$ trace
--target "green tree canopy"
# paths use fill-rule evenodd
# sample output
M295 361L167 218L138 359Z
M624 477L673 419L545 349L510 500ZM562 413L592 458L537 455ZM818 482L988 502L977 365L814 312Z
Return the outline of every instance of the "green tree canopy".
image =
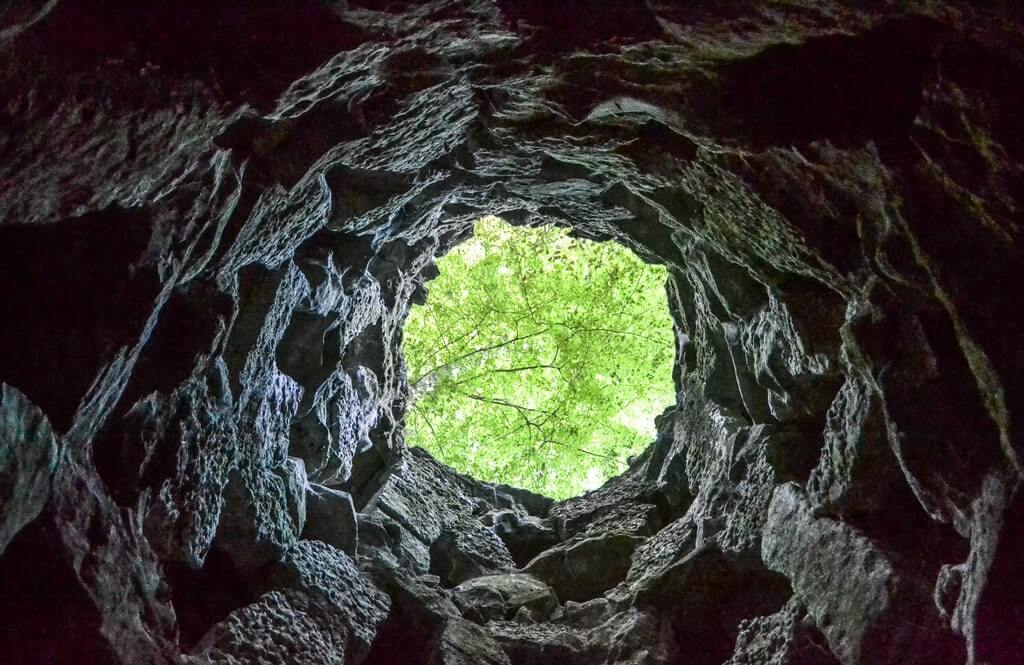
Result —
M652 440L654 416L675 400L671 375L674 352L672 325L665 299L665 268L647 264L616 242L599 243L569 237L566 230L554 227L514 227L493 216L477 221L474 236L438 260L439 276L430 282L427 305L413 307L403 331L411 394L406 424L408 445L419 445L450 466L486 481L509 483L558 498L576 495L623 470L628 456L640 452Z

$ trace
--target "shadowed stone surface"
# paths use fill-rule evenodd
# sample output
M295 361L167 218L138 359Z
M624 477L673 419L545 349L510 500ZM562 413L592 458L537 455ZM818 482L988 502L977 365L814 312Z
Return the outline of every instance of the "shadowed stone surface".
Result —
M547 619L559 606L558 598L550 587L531 575L515 573L511 574L476 577L461 584L453 590L453 599L467 617L482 623L495 619L514 619L521 607L527 609L531 618L538 620Z
M22 394L3 383L0 387L0 469L0 495L4 508L0 525L0 555L20 530L39 515L47 501L53 476L59 463L59 444L45 415Z
M358 528L357 517L350 494L311 483L306 488L306 520L302 539L319 540L353 556L358 540Z
M633 552L641 539L624 534L613 533L602 536L570 540L541 553L522 570L548 583L562 599L580 602L594 598L614 586L624 578L628 570Z
M872 542L840 523L826 518L814 518L806 500L792 484L777 488L770 510L762 543L762 557L766 565L789 577L797 595L807 604L809 613L821 628L836 656L844 663L861 663L863 650L877 655L885 662L935 662L956 652L956 644L935 639L941 632L938 626L928 626L937 619L928 604L928 597L915 597L915 592L925 592L924 584L914 590L915 580L902 578L889 560ZM843 623L835 624L831 617L843 617ZM923 616L915 619L915 612L921 612Z
M1014 3L797 1L272 0L136 3L119 0L21 0L0 10L0 662L93 665L261 663L572 665L886 665L890 663L1018 665L1024 650L1021 499L1024 384L1022 269L1024 27ZM667 268L666 303L675 323L677 400L656 420L656 440L626 471L594 492L562 502L465 477L403 443L408 387L401 351L402 325L411 304L427 297L435 259L465 238L485 213L519 224L561 223L583 238L616 242Z

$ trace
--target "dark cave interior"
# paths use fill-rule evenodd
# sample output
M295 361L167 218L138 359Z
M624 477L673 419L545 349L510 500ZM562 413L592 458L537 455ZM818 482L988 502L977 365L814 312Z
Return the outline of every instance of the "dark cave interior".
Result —
M1021 416L1024 399L1021 293L1024 142L1016 117L1023 101L1024 20L1013 2L740 2L464 0L192 1L163 5L115 1L23 0L0 9L0 592L0 662L102 664L753 665L1020 664L1024 647ZM520 224L559 223L583 237L614 241L667 268L675 335L677 400L658 420L656 440L624 472L595 491L562 501L468 477L405 445L402 425L410 389L399 344L404 319L443 255L486 213Z

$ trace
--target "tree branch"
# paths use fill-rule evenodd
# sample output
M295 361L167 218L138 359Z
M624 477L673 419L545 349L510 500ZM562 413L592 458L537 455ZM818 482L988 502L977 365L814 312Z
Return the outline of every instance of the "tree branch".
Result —
M587 450L581 447L575 446L551 439L545 439L540 443L550 443L573 449L585 454L615 462L619 465L625 467L629 465L617 458Z
M541 410L524 406L496 398L490 398L460 391L455 391L459 394L471 399L482 402L516 409L525 412L544 412Z
M501 342L471 350L429 370L410 382L410 390L414 400L423 392L417 389L420 383L425 379L442 371L453 367L458 363L475 355L499 349L514 343L535 337L547 333L551 328L545 328L545 329L524 335L518 335L507 340Z

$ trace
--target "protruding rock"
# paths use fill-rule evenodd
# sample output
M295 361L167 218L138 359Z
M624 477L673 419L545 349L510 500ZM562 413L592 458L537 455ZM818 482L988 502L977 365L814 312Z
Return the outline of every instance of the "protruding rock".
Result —
M358 570L350 558L344 553L327 544L316 541L300 541L285 554L282 561L272 568L270 578L273 586L279 589L300 590L306 593L320 596L327 600L342 623L347 626L351 634L351 646L356 654L363 654L368 650L375 636L377 627L387 616L390 605L389 597L373 586L368 578Z
M527 574L514 573L477 577L466 581L453 589L453 599L467 618L482 623L492 620L513 620L522 608L528 611L531 622L547 620L558 606L558 598L548 585Z
M677 647L664 619L635 609L614 615L592 626L581 626L563 622L527 624L497 621L490 623L485 627L517 665L547 665L551 663L570 665L590 665L594 663L612 663L624 665L675 665L682 662Z
M193 652L203 662L237 665L253 663L268 665L288 662L297 665L347 665L350 661L346 650L351 635L346 626L334 618L335 608L323 598L297 591L283 592L274 591L265 595L254 603L234 612L224 621L216 626L202 639Z
M35 518L43 508L49 496L53 476L59 463L60 446L46 416L18 390L6 384L0 384L0 555L19 530Z
M234 611L224 620L210 629L193 650L194 654L212 663L265 664L294 663L298 665L346 665L358 661L367 653L379 626L387 616L390 602L355 566L346 554L324 543L313 541L300 541L286 553L283 560L272 568L269 580L275 589L263 595L253 603Z
M275 469L246 469L233 471L225 493L225 502L214 543L230 555L240 569L251 571L280 558L298 539L302 525L295 521L298 516L296 484L291 482L296 466L291 463Z
M466 516L441 534L430 547L431 571L439 575L450 585L456 585L468 579L496 572L511 570L515 565L503 541L490 529L484 526L472 516Z
M542 580L553 588L561 600L585 601L600 595L623 580L628 572L634 550L643 539L638 537L620 533L612 533L607 535L576 539L561 544L542 553L524 567L524 571Z
M747 620L741 623L735 651L725 665L839 665L839 662L824 644L824 638L807 614L806 608L791 600L783 609L772 615Z
M844 665L878 662L931 663L950 658L957 650L951 636L944 633L929 593L897 569L894 563L868 539L841 522L813 515L808 501L797 486L788 484L777 488L770 510L762 547L762 557L767 565L790 579L796 597L804 604L828 641L831 649Z
M488 634L484 629L469 621L454 619L448 622L437 641L436 645L427 659L425 665L511 665L509 658L497 643Z
M981 494L975 502L970 528L971 550L966 562L960 565L944 567L936 584L934 597L939 610L957 633L964 635L972 662L1010 665L1024 647L1024 634L1009 628L1020 620L1024 599L1024 583L1017 571L1024 542L1021 524L1024 519L1024 498L1019 481L1009 470L987 476Z
M517 565L523 566L543 551L551 547L559 542L559 537L555 530L544 521L531 515L525 515L513 510L502 510L491 515L488 521L492 523L495 532L507 546L510 553Z
M283 482L288 510L295 532L300 534L303 530L307 519L307 493L308 482L305 467L302 460L290 457L276 470Z
M313 483L309 483L306 489L306 520L302 538L322 541L350 555L354 555L358 539L358 526L356 513L351 497L348 493Z

